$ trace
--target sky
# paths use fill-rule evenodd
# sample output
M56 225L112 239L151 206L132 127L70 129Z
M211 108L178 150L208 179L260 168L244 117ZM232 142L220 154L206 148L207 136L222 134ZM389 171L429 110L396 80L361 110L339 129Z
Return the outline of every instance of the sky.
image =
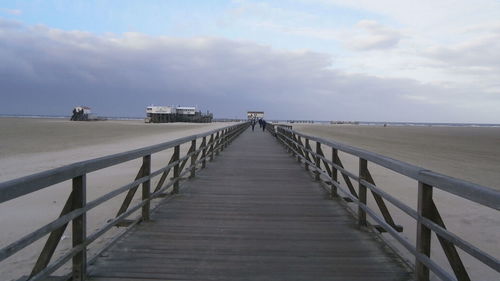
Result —
M213 112L217 118L244 118L249 110L265 111L267 119L284 119L425 122L500 123L500 0L422 0L418 1L370 0L222 1L99 1L57 0L12 1L0 0L0 114L69 115L75 105L87 105L99 116L145 116L145 107L149 105L170 105L197 106L200 110Z

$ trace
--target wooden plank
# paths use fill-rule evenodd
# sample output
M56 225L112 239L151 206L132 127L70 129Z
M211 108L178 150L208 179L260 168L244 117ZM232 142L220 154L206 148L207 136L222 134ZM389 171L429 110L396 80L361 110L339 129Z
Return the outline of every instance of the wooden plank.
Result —
M87 255L86 250L88 249L84 246L72 259L72 281L85 281L87 273ZM72 221L72 244L73 248L80 246L86 242L87 234L87 230L86 213L84 213ZM84 208L86 204L86 174L73 179L72 189L73 197L73 209L77 209Z
M30 277L34 276L47 267L60 241L63 234L69 222L55 230L51 232L42 250L40 255L37 260L34 267L31 272ZM63 208L59 217L61 217L73 210L73 197L75 193L71 192Z
M117 217L124 213L128 208L139 186L138 184L130 189L129 190L120 208L115 217ZM134 180L137 180L143 177L145 166L144 168L144 163L143 163L136 176Z
M432 192L433 192L432 188L433 187L419 181L418 186L418 215L424 217L428 218L432 218L433 214L432 203ZM416 248L417 252L422 254L430 258L431 240L431 230L417 220L417 229ZM418 259L416 259L415 264L415 273L417 281L429 281L429 269Z
M313 182L305 171L280 150L270 134L260 134L249 132L244 133L229 146L217 161L207 169L197 171L196 177L184 183L179 193L166 204L162 204L152 215L152 223L138 225L99 258L91 270L91 280L145 279L158 280L372 280L411 280L412 274L403 268L396 257L388 252L377 242L373 233L358 231L355 221L350 219L346 209L332 201L317 182Z
M191 156L191 167L190 178L194 178L195 177L196 169L196 162L198 154L196 153ZM196 139L193 139L191 142L191 146L193 149L194 152L196 149Z
M321 169L321 160L316 154L315 156L315 164L318 169ZM316 152L318 155L321 150L321 144L320 142L316 142ZM320 179L320 173L318 171L314 171L315 175L314 179L317 181L321 180Z
M452 269L458 281L470 281L470 278L464 265L456 249L454 244L443 238L441 235L437 234L438 239ZM431 203L432 215L431 219L440 226L444 229L446 229L444 222L433 200L431 198Z
M142 206L142 210L141 212L143 221L149 221L150 217L150 201L148 200L150 197L150 180L146 181L142 184L142 200L144 201L148 201ZM151 173L151 155L148 155L143 157L143 177L145 176L149 176Z
M333 181L338 182L338 172L336 168L332 165L331 170L331 177ZM337 188L332 182L331 189L331 197L334 198L338 197L338 193ZM338 152L336 149L332 148L332 158L331 156L332 162L336 163L335 162L335 158L336 160L338 157ZM327 166L326 163L325 166Z
M383 216L385 221L395 229L396 231L401 232L403 231L403 227L399 225L396 225L384 201L382 197L378 194L372 190L370 189L373 196L380 211ZM365 172L366 172L366 178L365 180L375 186L376 186L373 178L368 168L367 168Z
M354 197L358 198L358 196L350 179L348 176L341 172L341 174L350 192ZM338 156L338 154L334 154L333 157L335 157L334 162L334 163L338 165L339 167L344 168L342 162Z
M177 163L174 167L173 178L174 182L173 189L172 193L174 194L179 192L179 178L181 170L179 165L181 164ZM173 155L174 159L174 162L179 160L180 156L180 146L178 145L174 147L174 151Z
M361 226L365 226L367 225L366 214L365 210L363 209L361 205L367 206L367 188L360 180L359 185L359 195L358 200L359 198L358 215L358 224ZM367 166L367 160L360 158L359 161L359 178L362 179L366 180L367 176L368 167Z
M166 180L171 169L170 167L169 169L165 170L162 175L153 192L154 193L161 189L162 188L165 181ZM171 164L176 161L174 155L172 155L167 165L167 166Z
M201 145L202 149L202 153L201 158L203 159L202 162L202 168L205 168L206 166L207 147L207 141L206 137L203 137Z

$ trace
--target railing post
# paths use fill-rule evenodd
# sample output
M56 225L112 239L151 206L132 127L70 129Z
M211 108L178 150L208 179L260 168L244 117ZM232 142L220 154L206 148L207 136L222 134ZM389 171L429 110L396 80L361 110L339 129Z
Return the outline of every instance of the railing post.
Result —
M195 150L196 152L196 139L193 139L191 143L192 148L193 146L193 155L191 157L191 169L190 178L194 178L195 177L196 165L197 154L195 153L194 152Z
M331 173L332 171L331 177L332 181L337 182L338 182L338 170L332 165L331 164L332 168ZM331 198L333 198L338 197L338 193L337 188L332 182L331 189ZM331 159L333 163L336 163L336 161L338 157L338 150L332 147L332 157Z
M73 206L73 210L85 207L86 203L86 175L83 175L73 178L72 183L73 200L72 204ZM87 264L87 260L86 247L83 247L81 251L73 257L72 262L72 280L77 281L84 281L86 278ZM72 220L72 240L73 248L85 243L86 239L86 212Z
M319 169L321 168L321 164L319 154L321 150L321 143L317 141L316 142L316 149L315 162L317 169ZM319 170L315 170L315 180L318 181L320 180L320 174Z
M171 193L175 194L179 192L179 184L180 178L179 180L180 170L180 163L178 162L174 167L173 178L175 182L174 181L173 188L173 192ZM180 158L180 145L178 145L174 147L174 161L178 161Z
M214 149L215 141L214 134L211 134L210 141L209 139L210 147L209 153L210 151L210 156L209 161L213 161L214 157Z
M222 152L223 151L225 147L226 133L226 129L225 129L221 131L220 140L220 148L219 152Z
M302 154L301 151L303 151L302 147L300 147L300 142L298 141L300 137L301 136L296 136L296 134L294 133L292 133L292 139L296 141L297 145L296 145L298 150L297 157L297 162L301 163L301 160L300 155Z
M419 181L418 184L418 205L417 209L419 217L423 217L430 219L432 219L433 203L432 196L433 190L432 186L431 186ZM431 241L431 230L421 223L421 219L419 218L417 221L417 227L416 248L417 252L426 256L430 257ZM416 259L415 264L415 272L417 281L429 281L429 270L423 263Z
M204 136L202 142L201 147L203 147L202 152L202 157L201 155L202 161L202 168L205 168L206 166L206 161L207 143L206 136Z
M149 176L151 172L151 155L147 155L143 157L143 172L142 177ZM146 180L142 185L142 200L148 200L150 197L150 180ZM145 221L149 221L150 219L150 201L149 201L142 206L142 220Z
M361 182L361 180L366 180L367 178L368 169L367 164L367 160L363 159L364 158L359 158L359 190L358 217L358 224L361 226L365 226L367 225L366 216L366 211L360 206L364 205L367 206L367 188Z
M220 131L216 133L216 136L214 140L215 145L214 149L215 151L215 155L219 155L220 148L219 144L220 146L220 140L221 134L220 136ZM213 156L213 153L212 154Z
M309 154L308 148L309 146L309 139L305 138L304 153L306 155L304 155L306 159L308 158ZM309 171L309 164L306 160L305 162L305 170L308 171Z
M229 141L230 129L226 129L226 136L225 145L226 149L229 143Z

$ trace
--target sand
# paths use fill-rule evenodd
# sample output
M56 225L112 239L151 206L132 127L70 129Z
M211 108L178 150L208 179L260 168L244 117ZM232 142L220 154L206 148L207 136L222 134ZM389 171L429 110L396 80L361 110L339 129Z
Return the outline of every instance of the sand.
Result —
M0 183L9 180L76 162L95 158L160 143L230 125L231 123L196 124L192 123L146 124L141 121L74 122L60 119L0 118ZM68 181L4 203L0 205L0 224L3 228L0 232L0 247L5 246L34 230L57 218L70 192L70 182ZM140 160L134 160L116 166L92 173L87 176L87 201L90 201L132 181L140 168ZM45 238L44 238L0 263L0 275L2 280L13 280L22 275L28 275L42 248ZM125 193L88 212L87 221L87 235L94 232L108 220L115 216L123 200ZM153 171L168 162L171 154L169 151L152 155L152 167ZM71 234L69 226L52 261L71 247ZM120 230L115 229L91 245L89 255L105 243L115 233ZM185 144L181 149L181 154L189 148ZM152 181L152 187L157 183L158 178ZM134 201L137 201L140 195L138 191Z
M145 124L139 121L71 122L66 120L46 119L0 118L0 182L76 162L146 146L228 125L228 123L198 124L177 123L173 124ZM293 124L294 129L357 146L452 176L499 189L500 177L500 128L395 127L343 126ZM0 247L5 245L57 218L69 194L70 184L66 182L0 205ZM454 232L495 257L500 257L500 218L497 211L476 205L435 189L435 200L448 228ZM141 161L131 161L120 165L89 174L87 199L90 201L133 180L139 168ZM416 207L416 182L370 164L370 169L378 186L389 192L412 207ZM43 245L44 239L0 263L0 275L2 280L10 280L29 273ZM109 219L114 217L123 199L123 194L88 213L88 235ZM466 254L461 254L474 280L499 280L498 273L486 268ZM415 241L415 221L388 204L397 223L405 227L403 234L410 241ZM170 152L152 156L153 170L168 161ZM67 230L55 256L62 253L71 246L71 233ZM434 238L432 256L441 264L446 264L443 254L439 249L438 243ZM357 171L357 160L341 154L342 162L353 171ZM114 229L109 235L91 245L89 255L118 230ZM370 206L373 207L373 199L369 197Z
M500 128L472 127L397 127L338 125L299 124L291 124L295 130L365 149L451 176L500 190ZM434 188L434 199L448 229L496 258L500 258L500 219L499 212L457 197ZM369 163L369 168L377 185L411 207L416 209L417 201L417 182L376 165ZM500 280L500 274L483 265L467 254L459 251L465 265L469 271L472 280ZM389 208L397 224L403 225L404 229L403 235L414 244L416 231L414 220L390 204ZM446 259L434 235L432 243L433 247L431 255L440 265L447 266ZM358 173L358 160L341 152L341 159L349 170ZM413 257L400 247L398 247L406 259L413 260ZM368 198L370 207L377 208L370 194ZM383 235L388 239L395 243L387 233ZM435 276L432 280L439 280Z

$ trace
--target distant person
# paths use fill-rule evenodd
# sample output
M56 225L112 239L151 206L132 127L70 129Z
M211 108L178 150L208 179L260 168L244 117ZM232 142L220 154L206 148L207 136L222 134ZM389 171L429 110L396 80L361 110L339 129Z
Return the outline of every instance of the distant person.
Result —
M262 130L265 131L266 123L266 121L262 119Z
M263 123L262 125L263 121L263 119L259 119L259 122L258 120L260 128L262 128Z
M251 121L252 131L254 131L255 126L256 122L257 121L253 120Z

